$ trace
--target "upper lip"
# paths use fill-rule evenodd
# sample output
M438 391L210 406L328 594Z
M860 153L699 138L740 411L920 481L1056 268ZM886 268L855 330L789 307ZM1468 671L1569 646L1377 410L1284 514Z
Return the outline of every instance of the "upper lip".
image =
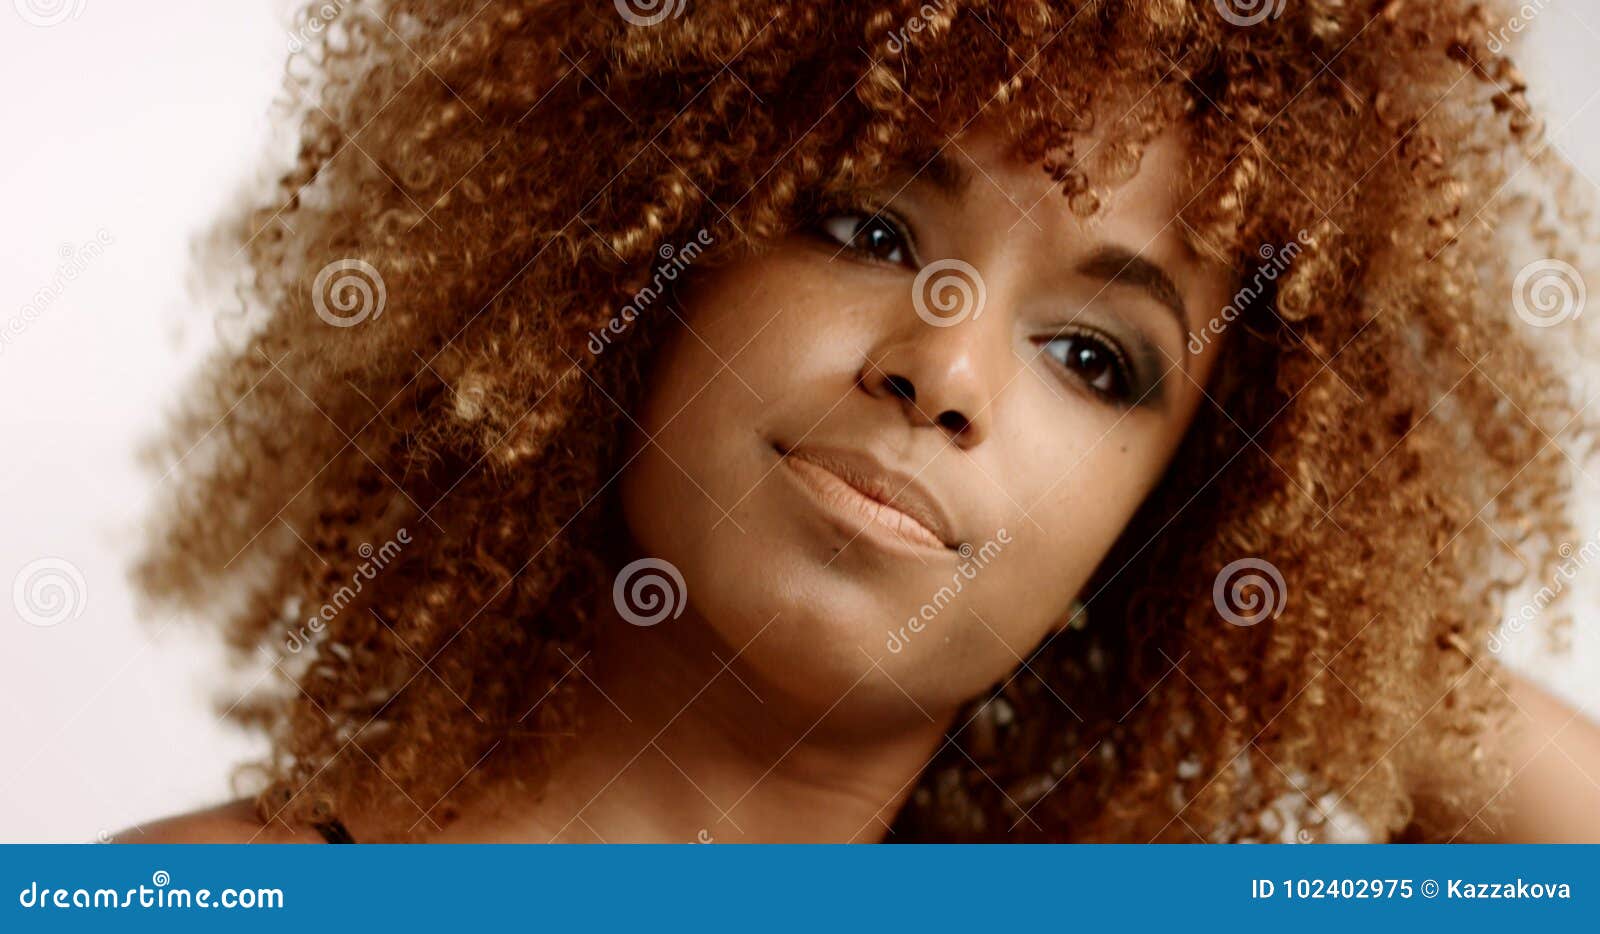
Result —
M950 549L958 547L948 512L938 498L912 474L885 464L869 453L849 448L818 445L804 445L790 448L776 444L779 455L806 460L833 473L866 497L889 506L907 515L922 525Z

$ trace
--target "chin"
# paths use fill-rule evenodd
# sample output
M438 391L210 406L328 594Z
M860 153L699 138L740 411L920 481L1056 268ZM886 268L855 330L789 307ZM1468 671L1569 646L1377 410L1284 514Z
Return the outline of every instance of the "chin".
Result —
M804 551L752 531L748 538L735 530L727 555L709 560L687 579L697 613L732 652L740 652L740 663L772 687L808 705L820 702L824 710L860 680L871 659L883 655L883 622L891 614L880 597L836 567L825 567Z
M862 574L835 564L825 567L801 545L778 549L771 538L761 538L763 548L747 544L758 537L752 532L739 553L708 564L711 569L688 580L699 613L731 653L738 650L740 667L760 682L751 684L759 693L778 691L790 707L816 719L835 707L873 714L871 720L884 727L902 722L926 723L927 718L955 708L1009 671L1016 659L959 604L948 605L938 617L915 634L903 632L918 601L900 592L917 588L883 571ZM893 594L883 590L890 581L901 584Z

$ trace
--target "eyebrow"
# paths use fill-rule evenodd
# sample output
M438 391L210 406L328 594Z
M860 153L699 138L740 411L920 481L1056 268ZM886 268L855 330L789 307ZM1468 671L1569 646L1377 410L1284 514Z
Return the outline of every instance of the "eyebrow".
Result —
M1109 284L1127 285L1143 290L1174 315L1180 331L1188 332L1189 318L1181 293L1172 279L1160 265L1120 246L1103 245L1077 264L1076 271L1080 274L1103 280ZM941 149L931 155L913 180L922 180L948 198L957 199L972 185L972 174L966 165L951 157Z
M1142 289L1172 313L1181 331L1188 330L1188 315L1182 296L1170 276L1157 264L1121 246L1103 245L1076 265L1076 271L1080 274L1104 280L1109 284L1120 284Z
M972 184L972 174L967 167L940 150L932 154L913 179L925 181L944 196L953 199L959 198Z

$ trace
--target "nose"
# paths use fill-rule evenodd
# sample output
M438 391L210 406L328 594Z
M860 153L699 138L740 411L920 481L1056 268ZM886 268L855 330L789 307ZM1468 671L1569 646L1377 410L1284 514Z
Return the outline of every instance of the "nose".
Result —
M986 439L993 416L991 401L1001 375L995 351L987 346L998 338L994 331L1004 316L995 311L989 320L965 320L950 326L931 325L917 316L907 315L910 323L887 336L869 352L861 370L860 384L871 397L897 402L912 425L939 429L956 445L969 449Z

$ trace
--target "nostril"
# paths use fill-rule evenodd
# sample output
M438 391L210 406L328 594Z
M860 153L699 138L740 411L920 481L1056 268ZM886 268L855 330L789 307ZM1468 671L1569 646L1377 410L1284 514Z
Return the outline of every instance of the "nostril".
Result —
M896 375L890 375L886 377L885 386L891 394L906 401L915 403L916 399L916 390L914 384L907 378Z
M960 413L954 410L946 410L937 417L936 423L953 435L959 435L967 430L970 426L970 420Z

